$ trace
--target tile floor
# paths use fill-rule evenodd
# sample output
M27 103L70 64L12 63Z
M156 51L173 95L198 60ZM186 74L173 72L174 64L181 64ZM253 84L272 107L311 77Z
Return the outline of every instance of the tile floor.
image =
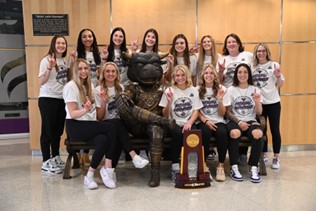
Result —
M228 177L226 181L221 183L213 181L210 188L196 189L176 189L170 179L170 162L166 161L162 162L161 173L161 185L156 188L148 188L147 183L150 173L150 166L140 170L134 168L130 161L117 167L117 188L113 190L107 189L102 183L101 177L97 173L97 181L100 185L98 190L88 190L83 184L83 175L87 169L70 170L73 178L69 180L63 180L61 175L42 175L41 170L41 156L31 156L28 140L10 140L6 141L0 140L0 211L43 210L57 211L62 210L131 210L135 211L142 210L158 211L179 210L257 210L316 210L316 181L314 177L316 173L316 151L282 152L281 169L277 172L268 167L268 176L262 176L261 184L253 184L248 180L247 166L241 166L240 169L245 178L244 182L235 182ZM214 163L209 163L214 177ZM225 169L227 176L229 171L228 164ZM62 155L63 160L67 158Z

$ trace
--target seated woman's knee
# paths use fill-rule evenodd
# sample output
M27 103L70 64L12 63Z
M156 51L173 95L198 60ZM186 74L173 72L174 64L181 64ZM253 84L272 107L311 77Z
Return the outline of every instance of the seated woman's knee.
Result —
M236 139L240 137L241 135L241 134L240 130L236 129L234 129L230 131L230 137L234 139Z
M263 134L262 130L258 129L256 129L252 131L252 134L255 139L257 139L262 138Z

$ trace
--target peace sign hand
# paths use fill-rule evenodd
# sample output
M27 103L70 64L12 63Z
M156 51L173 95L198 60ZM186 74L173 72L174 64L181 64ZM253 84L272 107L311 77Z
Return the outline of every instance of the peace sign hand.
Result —
M255 103L260 103L261 97L261 93L257 93L256 91L256 87L254 90L253 99Z
M275 63L274 65L274 76L275 74L276 78L280 78L281 76L281 72L280 67L279 69Z
M87 100L85 104L84 103L84 108L87 112L91 110L92 106L91 100L90 102L88 95L87 97L86 95L86 100Z
M225 65L226 59L224 59L223 63L218 62L219 70L220 72L224 72L225 68Z
M139 42L139 38L138 36L137 40L131 40L131 48L132 52L136 52L138 48Z
M49 56L48 59L48 68L51 69L55 67L56 63L56 61L54 57L54 53L51 53L53 54Z
M101 99L102 101L106 103L108 101L109 97L107 93L107 92L104 91L103 87L101 87L100 89L100 93L99 91L98 95Z

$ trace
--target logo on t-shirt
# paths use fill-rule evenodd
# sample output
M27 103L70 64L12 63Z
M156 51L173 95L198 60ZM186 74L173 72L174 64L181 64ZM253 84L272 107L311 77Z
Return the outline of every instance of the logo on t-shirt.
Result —
M202 100L203 108L201 109L202 113L204 113L206 115L212 115L217 112L218 108L218 104L216 98L212 96L206 96L204 100Z
M267 82L269 78L269 74L265 69L259 68L257 69L253 72L253 81L255 86L259 88L265 87L267 84Z
M185 118L190 116L192 112L193 104L192 100L190 98L184 97L180 97L182 98L177 99L174 104L175 104L174 111L175 115L180 118Z
M117 108L115 104L115 95L111 95L109 99L108 107L107 110L111 115L116 114L118 113Z
M254 106L253 102L251 98L247 96L241 96L237 98L236 97L234 104L233 103L235 112L242 116L246 116L251 114L253 112Z
M59 84L65 85L67 83L67 79L68 67L65 65L59 65L58 68L59 70L56 76L56 79Z
M235 71L236 68L239 63L237 62L236 62L229 64L227 67L226 76L232 79L233 79Z

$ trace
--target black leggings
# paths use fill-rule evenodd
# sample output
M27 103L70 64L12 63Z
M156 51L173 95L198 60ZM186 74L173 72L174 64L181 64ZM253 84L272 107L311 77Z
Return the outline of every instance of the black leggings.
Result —
M107 159L113 159L114 149L114 143L111 143L116 140L117 134L117 130L115 125L109 122L85 121L81 121L70 119L66 119L66 128L68 136L74 141L87 141L95 146L95 150L92 156L91 165L92 169L96 169L102 160L105 154Z
M184 128L176 124L174 128L171 131L172 136L172 140L171 157L172 163L179 163L179 159L181 151L181 149L183 145L183 136L182 129ZM194 123L191 128L192 129L197 129L197 127Z
M279 101L278 103L265 105L262 106L263 108L262 116L264 116L266 120L269 119L270 131L271 131L273 147L273 152L277 154L280 152L281 146L281 140L280 127L280 123L281 105ZM267 140L264 144L262 152L267 152L268 150L268 138ZM264 132L265 135L267 132L267 126L263 132Z
M56 156L59 155L60 141L61 135L63 134L66 114L65 109L65 104L63 99L40 97L38 101L38 104L41 116L41 129L40 142L43 160L44 161Z
M236 139L231 138L229 134L229 137L228 146L230 161L230 165L234 165L237 164L238 156L239 152L239 142L241 138L243 135L247 136L251 141L251 152L248 163L251 166L258 166L258 163L261 155L263 144L262 138L256 139L252 136L252 131L256 129L261 129L261 125L252 125L253 121L246 122L251 125L246 131L242 131L238 125L234 122L230 121L227 125L228 130L230 135L230 131L234 129L238 129L241 133L241 134L242 135Z
M219 159L218 159L220 163L224 163L225 161L228 145L228 136L226 124L222 123L216 123L217 129L216 131L211 130L205 123L202 122L197 125L200 130L201 128L202 132L202 140L204 148L204 152L205 160L209 152L210 142L211 137L214 136L216 137L216 143L218 154Z

